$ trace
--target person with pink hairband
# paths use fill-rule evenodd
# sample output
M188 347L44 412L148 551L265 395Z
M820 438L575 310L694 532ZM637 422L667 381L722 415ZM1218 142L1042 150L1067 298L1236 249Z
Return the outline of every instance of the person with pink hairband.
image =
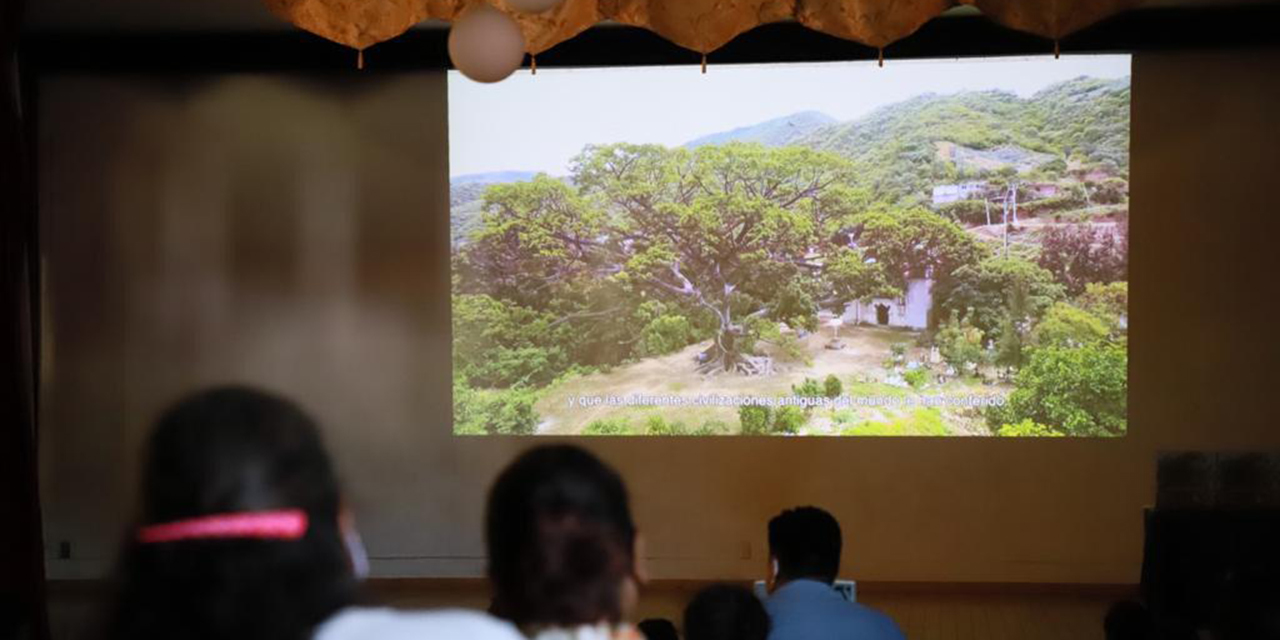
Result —
M344 508L337 479L316 425L297 405L285 399L248 388L228 387L199 392L179 402L160 417L147 443L138 524L125 538L108 610L99 635L105 640L167 639L306 640L453 638L512 640L520 637L514 627L481 613L456 610L412 613L356 606L359 581L367 571L367 560L349 512Z

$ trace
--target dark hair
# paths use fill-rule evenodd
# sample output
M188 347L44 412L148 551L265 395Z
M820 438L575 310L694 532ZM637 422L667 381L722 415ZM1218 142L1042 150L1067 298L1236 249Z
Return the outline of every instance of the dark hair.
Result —
M1149 611L1141 604L1133 601L1121 601L1112 605L1104 617L1104 632L1106 640L1150 640L1154 635L1154 629Z
M841 531L838 523L832 515L818 507L806 506L784 511L768 523L768 538L771 555L778 560L780 580L789 580L807 578L833 583L839 571L842 542Z
M354 580L338 526L340 498L336 478L314 422L290 401L247 388L219 388L198 393L179 402L160 417L149 439L142 481L140 525L164 523L205 515L286 508L301 508L308 516L308 530L299 541L191 540L149 544L136 543L134 530L127 534L120 561L118 582L104 632L108 640L215 638L302 640L310 637L316 625L353 600Z
M622 582L633 574L635 530L625 486L618 473L582 448L565 445L534 447L507 467L492 486L488 501L486 527L489 560L488 573L494 589L494 612L520 625L570 626L620 621L622 614Z
M698 593L685 610L684 623L686 640L766 640L770 630L770 621L762 603L750 590L738 586L716 585L707 588Z
M679 640L679 635L676 626L670 620L663 618L652 618L641 621L636 627L647 640Z

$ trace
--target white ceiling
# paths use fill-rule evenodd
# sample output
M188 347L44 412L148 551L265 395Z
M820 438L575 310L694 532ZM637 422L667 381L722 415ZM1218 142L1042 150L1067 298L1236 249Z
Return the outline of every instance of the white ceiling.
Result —
M212 31L279 30L289 27L268 10L261 0L27 0L27 24L30 29L45 30ZM1159 6L1192 5L1260 4L1276 0L1148 0L1144 4Z

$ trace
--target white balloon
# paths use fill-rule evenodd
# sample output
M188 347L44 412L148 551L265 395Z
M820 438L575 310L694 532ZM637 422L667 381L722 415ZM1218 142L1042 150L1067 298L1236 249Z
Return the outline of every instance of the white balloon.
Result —
M514 10L526 13L540 13L548 10L559 4L563 0L507 0L507 4Z
M485 3L480 3L453 22L448 39L448 50L454 66L469 78L478 82L491 83L505 79L522 65L525 51L525 42L518 24L509 16Z

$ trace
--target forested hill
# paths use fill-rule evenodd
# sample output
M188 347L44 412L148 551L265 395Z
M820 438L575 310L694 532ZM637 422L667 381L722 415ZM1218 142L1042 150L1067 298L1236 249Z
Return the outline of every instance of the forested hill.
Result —
M924 94L902 102L884 106L859 119L822 127L797 140L795 144L836 152L862 164L864 177L884 196L909 199L921 197L928 185L973 178L1006 165L1025 172L1057 158L1072 166L1102 165L1114 173L1128 174L1130 78L1111 80L1082 77L1049 86L1026 99L1004 91L965 92L951 95Z
M683 145L686 148L695 148L700 146L725 144L731 142L754 142L769 146L787 146L819 129L837 123L835 119L824 113L813 111L804 111L773 119L752 125L702 136Z
M1082 77L1049 86L1026 99L1004 91L974 91L948 95L926 94L882 107L853 121L837 122L827 115L816 111L801 112L736 129L704 135L681 146L687 148L749 141L772 147L800 145L844 155L858 163L857 176L882 202L904 204L928 203L933 186L983 178L993 173L1014 170L1033 180L1059 181L1068 169L1101 168L1107 175L1127 177L1129 160L1129 77L1112 80ZM490 174L454 177L451 185L452 233L455 244L466 237L477 223L483 195L489 184L527 180L533 175L526 172L502 172Z

